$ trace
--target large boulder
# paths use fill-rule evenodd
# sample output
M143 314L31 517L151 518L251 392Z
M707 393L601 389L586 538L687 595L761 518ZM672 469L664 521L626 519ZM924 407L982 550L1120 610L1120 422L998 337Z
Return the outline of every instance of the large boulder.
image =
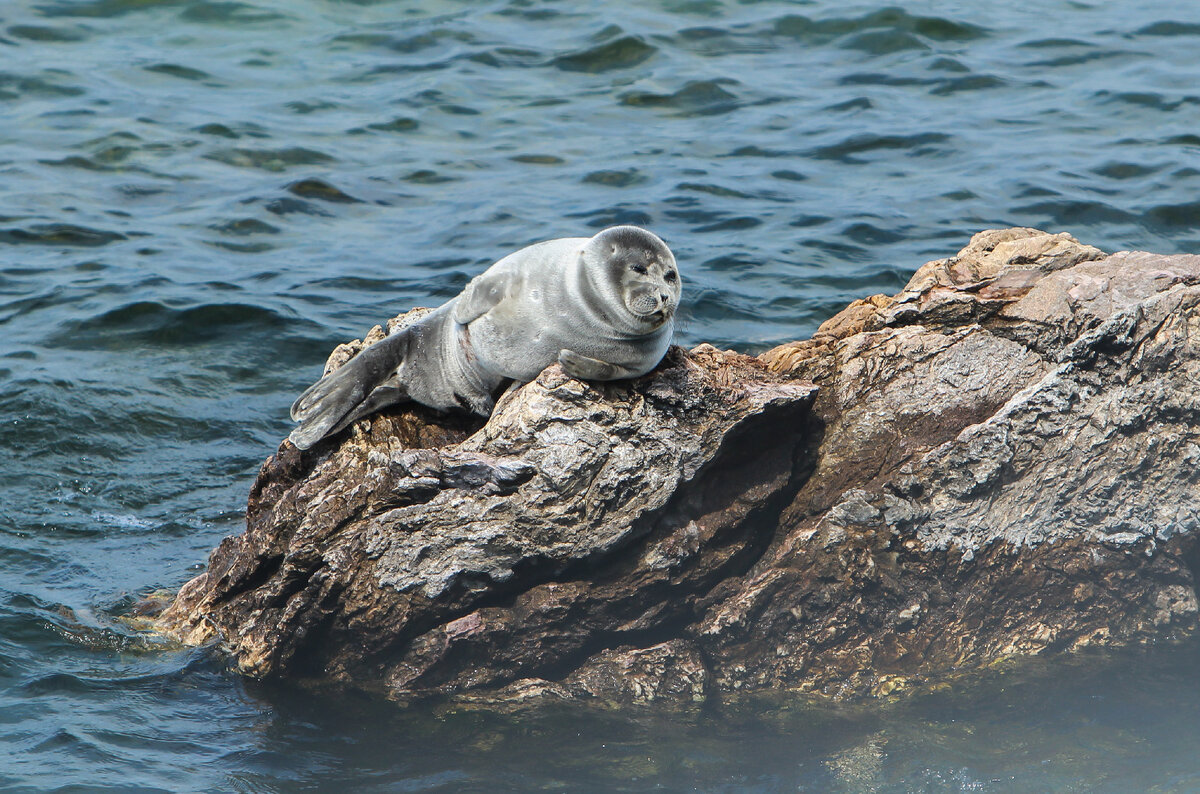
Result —
M205 572L186 585L158 623L165 632L192 645L219 640L248 675L331 679L405 698L435 695L494 702L546 697L688 703L726 692L771 689L846 695L892 692L921 681L1017 655L1164 639L1196 629L1200 476L1200 257L1101 252L1066 235L1010 228L980 233L957 256L923 265L900 295L858 300L806 339L751 357L712 348L673 349L655 372L632 382L588 384L567 377L557 365L502 398L487 423L416 408L380 413L304 453L286 442L264 465L250 493L247 532L220 543ZM336 350L329 367L338 366L365 343Z

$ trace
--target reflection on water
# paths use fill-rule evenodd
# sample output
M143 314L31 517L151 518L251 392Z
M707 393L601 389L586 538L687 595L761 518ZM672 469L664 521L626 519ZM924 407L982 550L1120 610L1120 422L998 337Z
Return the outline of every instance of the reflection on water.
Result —
M1057 1L1029 8L926 0L894 6L765 0L659 0L638 4L441 0L15 0L0 7L0 789L40 791L61 786L131 790L523 790L887 791L1200 790L1193 646L1018 669L908 702L839 708L763 701L676 718L646 713L534 713L515 718L397 708L358 697L308 695L240 681L204 652L159 647L119 627L135 593L180 586L222 536L239 531L246 492L258 465L288 429L287 408L335 344L412 305L442 302L491 261L530 242L626 222L648 225L672 244L685 274L683 344L707 341L751 351L804 335L851 299L898 289L921 262L957 251L977 229L1013 224L1067 231L1109 250L1195 251L1200 240L1200 92L1196 92L1200 7L1180 0L1148 6Z
M55 656L55 672L3 677L8 688L0 737L12 751L0 769L0 782L24 781L39 791L61 782L127 781L128 770L136 766L139 790L566 791L843 791L847 792L1056 791L1194 791L1200 783L1194 743L1200 729L1200 694L1194 684L1200 645L1088 655L1053 663L1029 659L901 702L830 706L781 697L761 697L680 714L558 706L505 715L444 706L402 708L361 694L325 693L238 680L202 651L159 649L82 629L48 605L27 601L6 604L9 616L24 613L25 621L3 620L4 646L23 641Z

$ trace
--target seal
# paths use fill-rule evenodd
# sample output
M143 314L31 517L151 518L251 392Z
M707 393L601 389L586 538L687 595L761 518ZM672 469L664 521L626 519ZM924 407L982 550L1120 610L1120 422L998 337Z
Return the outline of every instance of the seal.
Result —
M462 409L489 416L500 388L508 382L528 383L556 360L571 377L602 381L636 377L648 373L661 361L671 341L682 285L674 255L659 237L636 226L616 226L588 238L564 238L537 243L502 258L467 284L458 296L365 349L307 389L292 405L291 417L300 423L288 437L301 450L388 405L409 400L442 410Z

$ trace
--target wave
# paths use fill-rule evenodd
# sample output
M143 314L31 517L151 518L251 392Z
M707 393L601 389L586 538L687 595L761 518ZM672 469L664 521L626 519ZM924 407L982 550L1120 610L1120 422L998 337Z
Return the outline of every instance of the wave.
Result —
M854 156L882 150L908 150L911 155L918 156L925 154L943 151L948 147L942 145L952 141L953 137L949 134L937 132L924 132L908 135L865 133L855 133L836 143L813 148L807 154L815 159L834 160L844 162L862 162Z
M122 233L64 223L49 223L47 224L35 224L25 228L0 229L0 243L19 245L35 245L81 247L95 247L104 246L114 242L129 239Z
M51 336L52 345L77 350L110 349L114 343L179 347L209 344L226 339L230 340L241 339L250 334L267 334L288 331L305 322L263 306L240 303L215 303L179 308L154 301L137 301L104 312L95 316L69 322Z
M575 72L598 73L630 68L641 64L658 52L657 48L638 36L626 35L606 43L582 50L567 53L554 58L551 63L559 69Z
M690 81L677 91L669 94L636 91L623 94L620 98L621 104L628 106L672 110L683 116L704 116L725 114L737 110L742 104L737 95L727 90L723 86L737 85L737 80L725 79L702 81Z

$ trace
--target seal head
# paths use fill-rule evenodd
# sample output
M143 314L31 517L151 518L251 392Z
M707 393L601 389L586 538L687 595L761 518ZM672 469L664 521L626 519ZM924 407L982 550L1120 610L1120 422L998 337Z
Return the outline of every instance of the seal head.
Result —
M622 306L625 312L614 312L613 325L627 327L634 333L645 334L660 328L674 317L681 293L682 285L674 255L662 240L650 232L635 226L618 226L604 230L588 240L581 253L582 267L597 294L605 303Z

